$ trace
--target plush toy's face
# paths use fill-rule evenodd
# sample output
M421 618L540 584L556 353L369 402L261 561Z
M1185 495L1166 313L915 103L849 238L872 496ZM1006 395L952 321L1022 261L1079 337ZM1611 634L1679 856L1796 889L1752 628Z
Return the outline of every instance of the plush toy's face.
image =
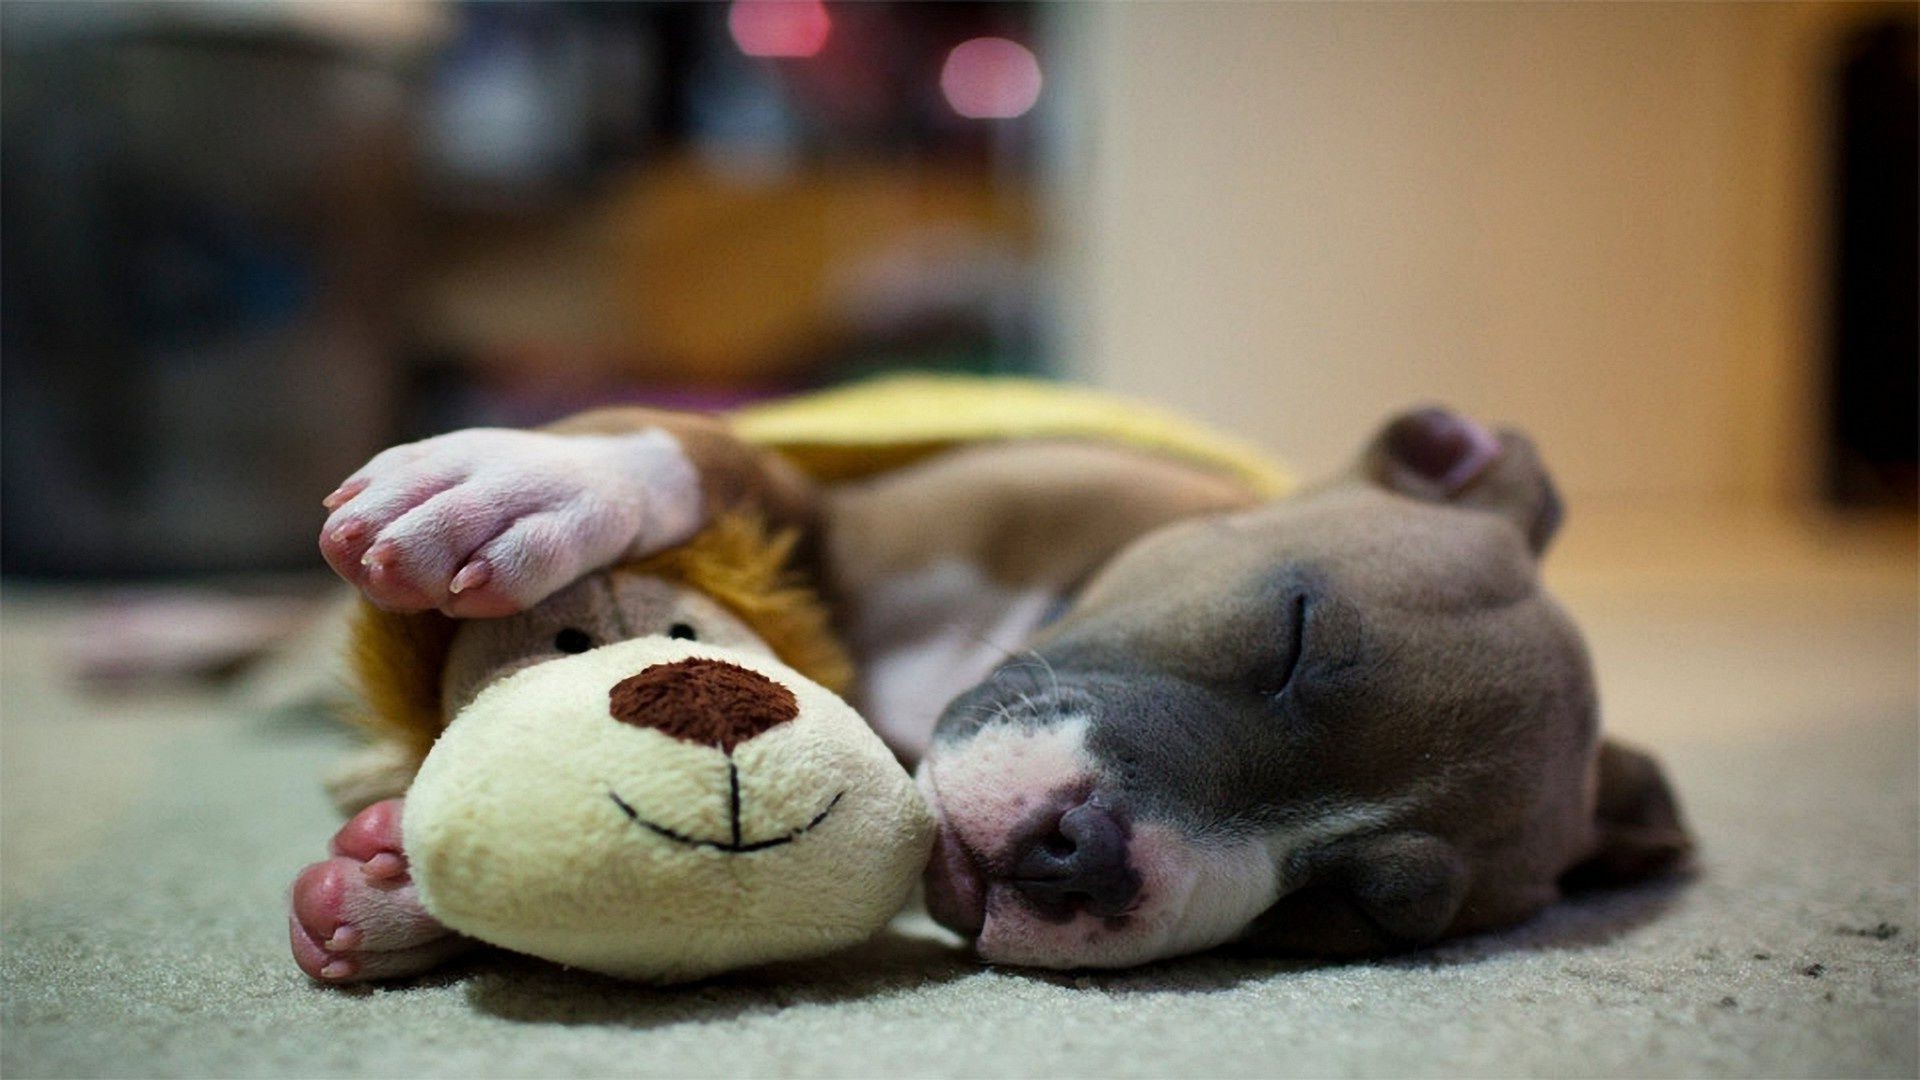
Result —
M457 714L426 760L407 799L405 838L423 901L448 926L498 945L605 973L660 980L691 978L743 965L825 951L869 936L899 908L928 855L932 822L909 778L860 717L842 699L777 661L746 625L703 597L654 578L597 574L520 617L471 623L459 629L449 654L447 689Z

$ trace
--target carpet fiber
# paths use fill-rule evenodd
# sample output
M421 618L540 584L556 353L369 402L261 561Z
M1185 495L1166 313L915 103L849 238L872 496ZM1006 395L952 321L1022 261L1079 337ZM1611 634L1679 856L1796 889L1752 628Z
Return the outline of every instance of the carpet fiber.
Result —
M1519 929L1381 962L1321 966L1215 954L1116 974L1054 975L978 967L916 914L856 952L671 990L649 990L495 954L403 987L342 992L309 985L287 957L283 894L297 867L317 856L334 823L314 779L345 739L317 718L191 693L80 697L49 675L68 610L62 597L9 594L5 636L4 913L0 917L0 1071L7 1076L637 1075L1220 1076L1337 1075L1916 1075L1916 749L1913 598L1908 578L1703 581L1590 577L1565 586L1593 639L1614 728L1660 749L1702 843L1701 868L1691 879L1566 903Z

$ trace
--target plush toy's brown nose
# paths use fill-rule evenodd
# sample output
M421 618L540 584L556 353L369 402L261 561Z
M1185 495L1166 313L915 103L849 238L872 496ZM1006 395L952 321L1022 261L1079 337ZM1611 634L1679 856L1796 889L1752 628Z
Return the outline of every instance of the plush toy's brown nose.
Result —
M729 755L736 746L798 715L798 705L790 690L752 670L719 660L694 658L652 666L616 684L610 691L609 713L620 722L658 730L680 740L717 746Z

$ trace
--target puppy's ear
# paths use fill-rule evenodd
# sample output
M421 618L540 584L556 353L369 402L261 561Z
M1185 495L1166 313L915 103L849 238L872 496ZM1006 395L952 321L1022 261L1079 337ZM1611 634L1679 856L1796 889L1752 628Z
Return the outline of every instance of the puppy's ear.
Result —
M1683 867L1692 853L1693 843L1682 822L1679 806L1658 764L1647 754L1607 739L1601 746L1597 760L1596 843L1593 853L1562 875L1561 884L1565 890L1576 891L1630 883Z
M1509 428L1496 433L1469 419L1442 407L1427 407L1399 415L1381 429L1363 455L1362 470L1376 483L1410 497L1492 512L1509 518L1521 530L1536 556L1545 550L1563 519L1562 503L1529 438Z
M1414 947L1438 938L1453 924L1468 889L1468 872L1459 854L1446 842L1426 833L1402 832L1339 843L1312 857L1310 884L1281 898L1256 921L1248 943L1275 952L1333 957L1364 955Z

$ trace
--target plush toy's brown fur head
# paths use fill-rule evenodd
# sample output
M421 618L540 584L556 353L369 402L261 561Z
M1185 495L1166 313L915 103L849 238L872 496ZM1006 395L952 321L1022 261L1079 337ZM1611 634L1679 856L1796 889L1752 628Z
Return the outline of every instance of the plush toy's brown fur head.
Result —
M852 666L819 593L791 566L797 535L790 530L771 533L757 516L725 515L703 532L678 548L619 566L616 571L655 577L711 598L751 628L784 663L834 692L843 693L852 680ZM416 761L424 756L449 720L442 698L442 675L458 622L439 613L399 614L383 611L363 601L357 606L350 631L349 662L362 709L352 718L377 739L402 747Z

